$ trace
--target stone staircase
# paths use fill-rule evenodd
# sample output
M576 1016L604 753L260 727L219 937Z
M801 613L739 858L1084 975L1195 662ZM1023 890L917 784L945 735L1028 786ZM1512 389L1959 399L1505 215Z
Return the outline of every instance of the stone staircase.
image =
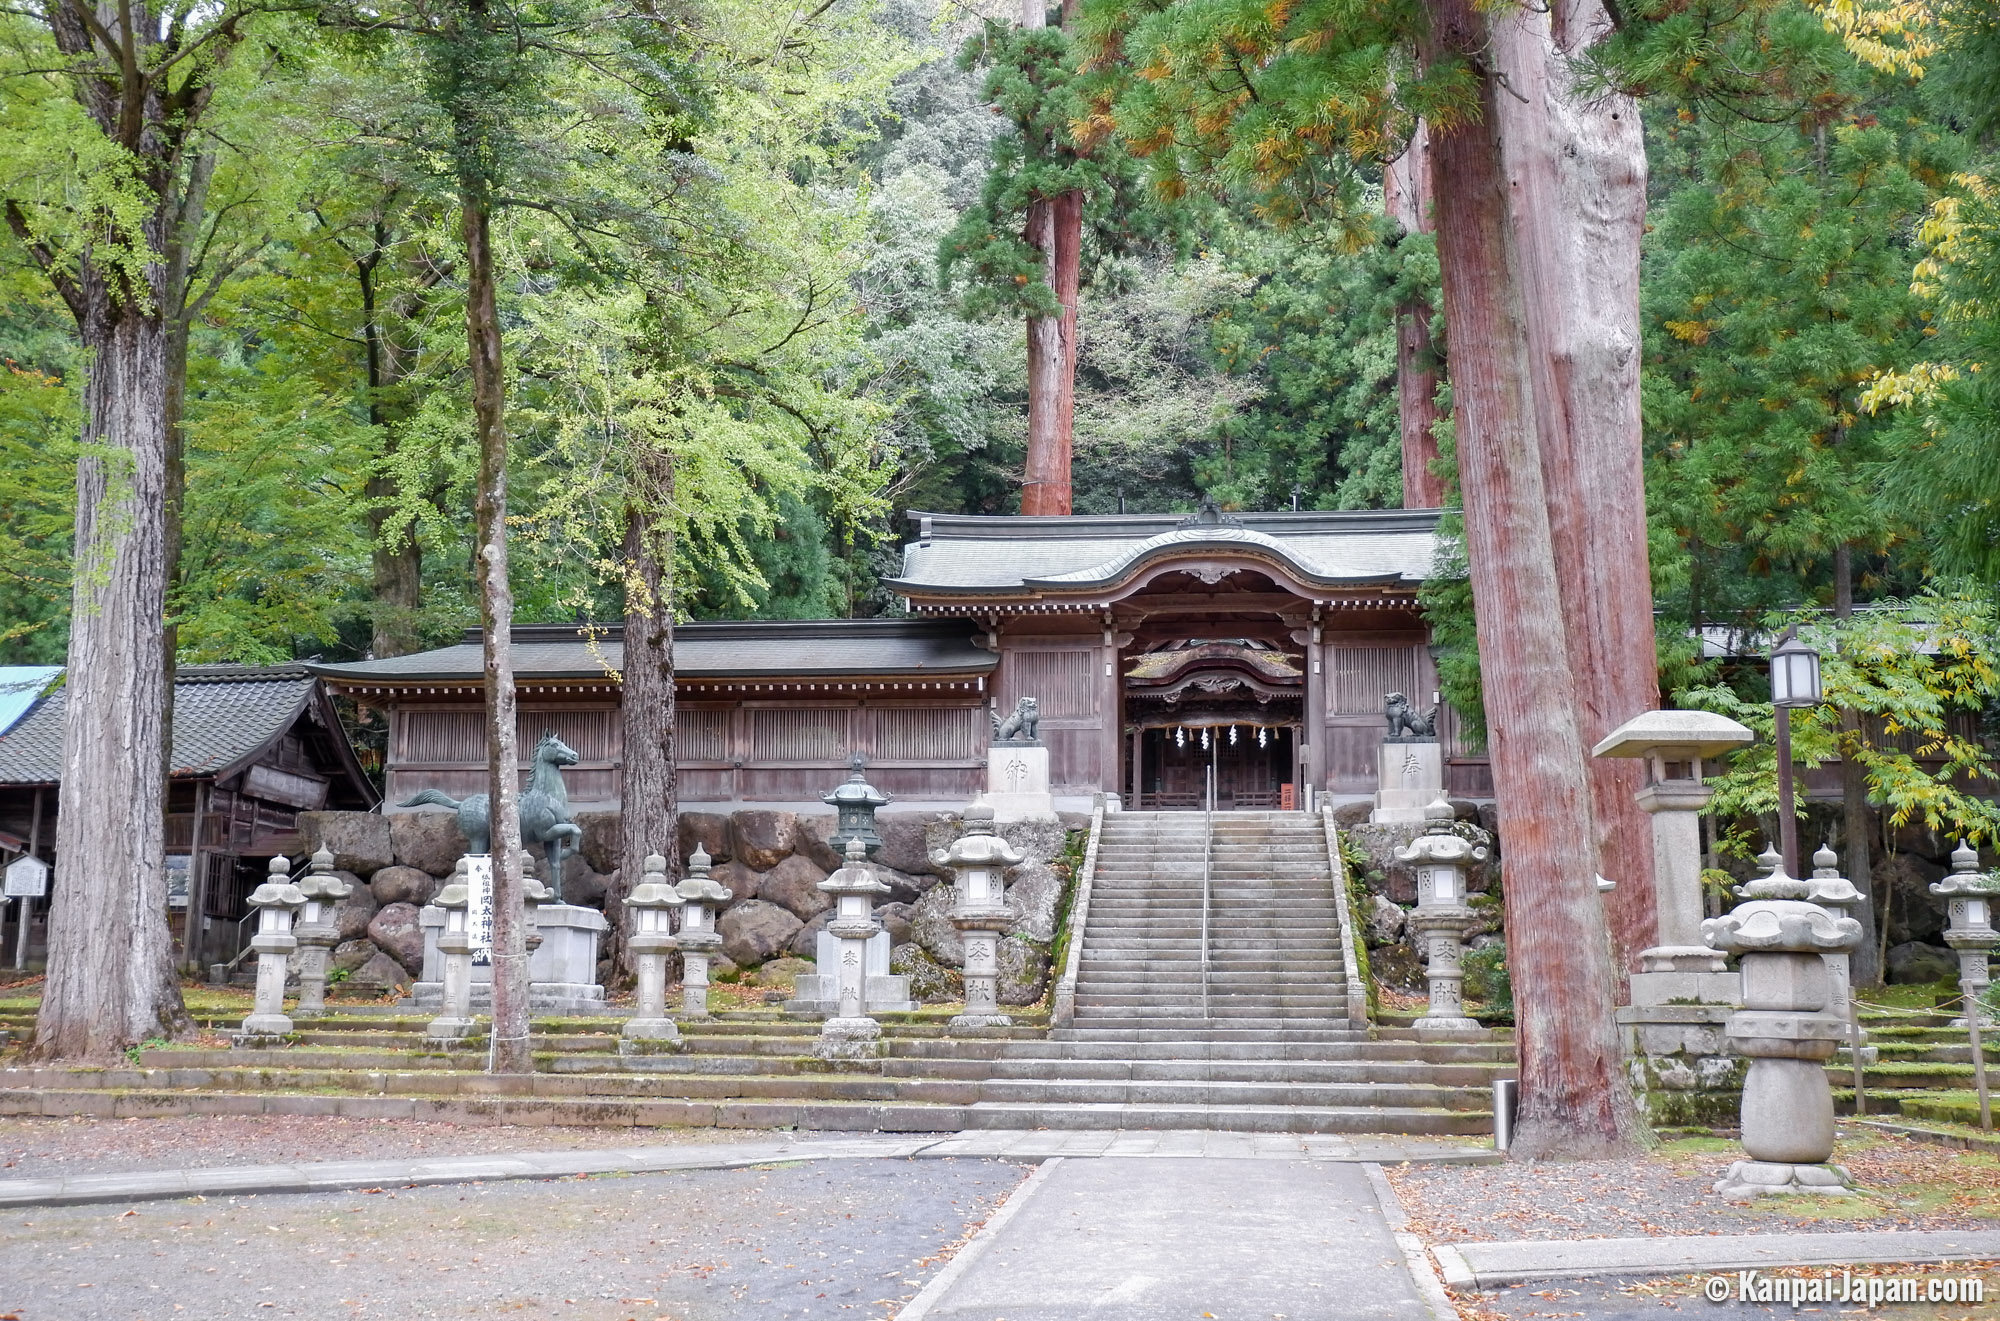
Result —
M1894 1009L1863 1009L1860 1022L1877 1057L1864 1068L1868 1117L1977 1124L1971 1047L1965 1028L1950 1026L1956 1010ZM1826 1068L1840 1114L1854 1113L1851 1053L1843 1047ZM1989 1035L1982 1042L1990 1089L2000 1097L2000 1041Z
M1467 1134L1490 1132L1490 1082L1512 1070L1512 1047L1506 1040L1429 1042L1408 1031L1366 1028L1364 1014L1350 1015L1337 904L1324 827L1317 816L1281 812L1216 814L1209 880L1209 963L1204 979L1202 953L1204 815L1127 812L1105 817L1077 982L1074 1020L1041 1040L1004 1046L973 1108L979 1127L1188 1128L1260 1131Z
M1204 1007L1201 964L1201 813L1122 813L1105 817L1071 1024L1050 1030L1046 1010L1014 1011L1014 1028L948 1036L945 1009L886 1016L880 1057L834 1063L812 1057L817 1021L773 1011L735 1011L683 1026L684 1048L674 1054L620 1055L617 1018L537 1019L532 1076L486 1076L483 1042L443 1051L423 1041L428 1015L348 1009L301 1023L283 1048L152 1047L119 1069L0 1067L0 1114L110 1115L275 1113L496 1123L790 1127L835 1131L945 1132L966 1129L1200 1129L1262 1132L1481 1135L1491 1131L1490 1082L1513 1071L1513 1045L1505 1036L1430 1042L1405 1029L1370 1027L1348 1002L1333 873L1320 819L1296 813L1218 813L1211 882L1210 961ZM0 1031L26 1039L31 1013L0 1013Z

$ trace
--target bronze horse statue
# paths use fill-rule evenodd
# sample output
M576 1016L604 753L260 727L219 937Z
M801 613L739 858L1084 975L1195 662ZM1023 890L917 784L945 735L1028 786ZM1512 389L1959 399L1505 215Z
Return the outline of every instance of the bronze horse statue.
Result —
M563 903L563 865L566 852L579 851L583 831L572 819L560 768L578 763L580 755L552 733L545 733L536 745L528 787L518 796L518 813L523 844L542 843L555 902ZM399 806L437 805L456 811L458 828L466 838L470 854L484 854L490 852L491 830L489 794L479 793L458 801L435 789L425 789Z

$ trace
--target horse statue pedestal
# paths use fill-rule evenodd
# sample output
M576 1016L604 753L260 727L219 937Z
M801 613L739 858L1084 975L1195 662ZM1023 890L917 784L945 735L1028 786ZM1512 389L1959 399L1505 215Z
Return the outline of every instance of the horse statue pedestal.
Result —
M597 967L602 937L609 924L599 911L572 904L541 904L536 913L536 928L542 943L529 955L530 1012L572 1015L600 1014L606 1009L604 990L598 980ZM419 912L424 938L423 972L403 1005L435 1012L443 1002L443 963L437 942L445 924L445 910L430 904ZM475 1012L491 1012L491 965L475 964L472 969L472 1005Z

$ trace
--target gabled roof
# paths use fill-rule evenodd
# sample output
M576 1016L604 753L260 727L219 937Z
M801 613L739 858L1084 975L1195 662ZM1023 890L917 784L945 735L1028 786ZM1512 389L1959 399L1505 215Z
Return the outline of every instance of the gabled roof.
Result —
M905 546L903 574L886 585L910 595L928 597L1028 596L1083 591L1119 583L1158 559L1203 554L1247 554L1276 562L1304 582L1327 587L1417 584L1432 572L1439 510L1389 510L1178 515L1168 514L1044 517L995 517L911 513L918 539Z
M975 645L976 626L959 620L890 619L886 620L777 620L694 622L676 627L674 654L679 679L749 679L966 676L990 673L999 658ZM608 680L623 664L621 626L516 625L511 633L514 672L519 680ZM483 678L481 633L473 628L455 646L379 660L310 666L314 673L343 686L471 682Z
M171 773L176 778L222 778L254 760L293 726L312 700L326 700L317 690L317 679L302 666L187 665L176 671ZM57 688L0 737L0 784L54 784L61 780L63 721L67 689ZM365 794L372 794L336 721L331 731L334 740L345 753L343 766Z

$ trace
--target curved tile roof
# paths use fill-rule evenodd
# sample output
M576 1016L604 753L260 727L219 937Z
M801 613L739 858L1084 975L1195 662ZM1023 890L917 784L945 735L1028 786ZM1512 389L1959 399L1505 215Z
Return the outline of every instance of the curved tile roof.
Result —
M1416 584L1428 577L1435 556L1437 510L1247 513L1222 520L1187 519L1179 515L1134 515L1043 518L911 514L920 536L905 547L904 573L887 585L915 596L972 596L1077 591L1116 583L1157 558L1204 551L1250 553L1278 561L1305 581L1321 585Z

